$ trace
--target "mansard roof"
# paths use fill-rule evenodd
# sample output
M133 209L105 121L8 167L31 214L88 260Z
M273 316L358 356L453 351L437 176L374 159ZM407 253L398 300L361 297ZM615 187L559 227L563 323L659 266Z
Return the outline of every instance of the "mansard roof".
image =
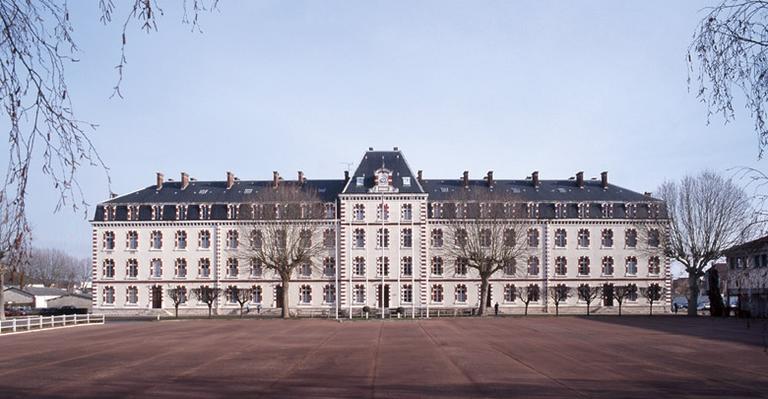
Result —
M185 189L181 189L181 182L164 182L160 190L155 185L105 201L104 204L145 204L192 203L196 204L215 203L245 203L254 201L261 190L272 189L273 181L241 180L235 180L232 187L227 189L227 181L190 181ZM344 185L344 179L332 180L305 180L302 188L316 193L323 202L335 202ZM282 181L278 184L297 185L296 181Z
M540 180L538 186L534 188L532 180L494 180L493 187L489 187L487 180L468 180L468 188L464 188L463 182L459 179L450 180L425 180L420 183L431 201L440 201L449 200L466 190L497 195L519 201L533 202L656 202L660 200L611 184L604 189L600 180L585 180L583 189L578 186L575 180Z
M368 193L375 183L375 172L380 169L384 168L392 172L392 185L397 189L398 193L413 194L420 194L425 192L404 157L401 151L396 149L391 151L375 151L371 149L364 154L360 163L344 189L343 194L359 194ZM358 186L356 183L358 177L362 177L364 182L362 186ZM411 184L407 186L403 184L403 178L410 179Z

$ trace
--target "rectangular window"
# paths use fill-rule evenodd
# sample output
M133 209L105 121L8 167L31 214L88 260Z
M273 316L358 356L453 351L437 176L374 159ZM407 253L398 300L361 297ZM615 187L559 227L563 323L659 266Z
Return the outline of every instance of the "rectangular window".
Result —
M130 231L128 232L127 233L126 244L126 248L130 250L136 250L138 247L138 232L136 231Z
M404 303L412 303L413 301L413 290L412 285L408 284L406 284L402 286L402 294L401 301Z
M412 276L412 272L413 266L412 257L407 256L402 258L401 262L402 270L402 275L405 276Z
M412 248L413 243L412 230L411 228L406 228L402 230L401 235L401 242L402 248Z
M402 220L406 221L410 221L413 217L413 213L412 204L403 204L401 210L401 216Z

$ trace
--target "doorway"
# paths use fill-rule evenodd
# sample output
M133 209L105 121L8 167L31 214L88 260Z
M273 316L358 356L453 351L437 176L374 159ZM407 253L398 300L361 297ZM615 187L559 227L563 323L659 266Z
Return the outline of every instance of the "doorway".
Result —
M390 286L388 285L384 285L384 308L389 308L390 306L389 302L390 294ZM381 307L382 300L381 295L382 292L381 287L381 283L377 288L377 307Z
M283 306L283 287L278 285L275 289L276 301L275 299L276 308L282 308Z
M603 290L604 306L613 306L614 298L614 285L612 284L604 284L603 286Z
M157 309L158 309L162 308L162 304L163 290L161 286L153 286L152 289L152 308Z

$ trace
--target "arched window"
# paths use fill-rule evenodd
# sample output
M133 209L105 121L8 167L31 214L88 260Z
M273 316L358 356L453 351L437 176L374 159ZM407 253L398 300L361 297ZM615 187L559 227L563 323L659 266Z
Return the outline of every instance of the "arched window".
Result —
M106 231L103 235L103 248L106 250L113 250L115 246L115 236L114 232L110 231Z
M443 268L444 264L443 262L443 258L439 256L432 257L431 274L437 276L442 276L443 274Z
M377 257L377 276L388 276L389 274L389 257L384 256L386 257Z
M199 244L198 244L201 249L206 249L210 248L211 240L211 236L210 231L206 230L201 230L199 233Z
M162 247L162 232L157 230L151 232L151 248L154 249L161 249Z
M504 259L502 268L503 274L504 274L508 276L512 276L516 274L517 273L516 264L516 259L512 258L507 258L509 259Z
M607 276L612 276L614 273L614 262L613 257L609 256L606 256L602 258L602 275Z
M104 287L103 294L103 302L106 304L110 304L110 305L115 303L115 292L114 287L108 286Z
M567 233L565 229L556 229L555 233L555 237L554 244L555 242L555 247L561 248L565 248L567 244Z
M360 284L356 284L354 288L353 293L353 298L355 303L357 304L361 304L365 303L366 290L364 285Z
M151 277L158 278L162 277L162 260L156 258L151 260Z
M444 243L443 238L443 233L442 229L436 228L437 229L432 229L431 236L431 246L434 247L442 247Z
M355 204L353 208L353 217L355 221L363 221L365 218L365 205L363 204Z
M516 297L516 287L512 284L506 284L504 288L504 302L506 302L510 303L515 301Z
M331 284L326 284L323 289L323 302L326 304L331 304L335 303L336 299L336 293L335 286Z
M325 257L323 260L323 274L326 276L334 276L335 274L335 262L336 262L334 257Z
M530 256L528 259L528 275L533 276L538 275L539 273L539 268L540 262L538 257L536 256Z
M235 258L228 258L227 263L227 271L228 277L232 278L233 277L237 277L239 274L238 260Z
M437 303L442 303L444 299L443 290L443 286L439 284L436 284L432 286L431 292L431 296L432 302Z
M456 302L459 303L466 303L467 301L467 289L466 285L462 284L460 284L456 286Z
M134 305L138 304L138 288L135 286L128 286L127 289L126 294L126 298L127 304Z
M579 258L578 263L578 274L581 276L588 276L590 272L590 261L589 257L583 256Z
M312 290L310 286L308 285L302 285L300 288L299 293L300 297L299 299L301 304L310 304L312 300Z
M199 266L198 271L199 277L206 278L210 277L210 260L207 258L201 258L199 261Z
M636 275L637 273L637 258L633 256L630 256L626 258L626 274L629 275Z
M613 236L613 232L612 229L603 229L601 233L601 246L604 248L612 248L614 244Z
M364 276L365 274L365 258L360 256L353 258L353 274L356 276Z
M187 274L187 263L186 259L182 258L177 258L175 262L175 274L177 278L186 278Z
M175 237L175 241L176 249L186 249L187 245L187 234L185 231L179 230L178 232L177 230Z
M535 248L539 246L539 230L534 228L530 228L527 233L528 237L528 246L532 248Z
M354 230L353 235L353 246L356 248L364 248L365 246L365 230L361 228L358 228Z
M137 259L128 259L126 263L126 274L128 278L137 278L138 276L138 263Z
M659 275L661 270L660 269L660 258L657 256L653 256L649 258L649 274L652 275Z
M555 274L558 276L565 276L567 273L567 261L566 257L562 256L560 256L555 258Z
M636 229L629 229L625 230L625 246L628 248L635 248L637 245L637 233Z
M590 246L590 233L588 229L580 229L578 232L578 246L581 248L586 248Z
M229 230L226 235L227 239L227 248L231 249L235 249L238 248L239 242L239 235L237 231L235 230Z
M126 237L126 248L130 250L136 250L138 247L138 232L136 231L128 231Z
M104 278L110 278L110 279L115 277L115 263L113 259L105 259L103 263L103 274Z
M468 267L468 261L466 258L462 257L458 257L456 260L456 275L461 276L465 276L467 275Z

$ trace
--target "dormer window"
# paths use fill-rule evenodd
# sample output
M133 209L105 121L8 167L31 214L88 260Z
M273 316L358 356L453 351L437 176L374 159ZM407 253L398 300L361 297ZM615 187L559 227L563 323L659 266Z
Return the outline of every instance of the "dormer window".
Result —
M105 221L111 221L115 220L115 216L116 210L114 205L106 205L104 209L104 217Z
M357 187L361 187L364 186L364 177L362 177L358 176L357 178L356 176L356 185Z
M531 202L527 204L527 217L531 219L538 218L539 213L538 204L536 203Z
M626 205L625 203L626 214L627 218L635 218L637 214L637 207L635 203L627 203Z
M157 221L162 220L162 206L160 205L153 205L152 208L152 220Z
M238 205L236 204L229 204L228 207L228 219L232 220L237 219L238 215Z
M210 205L204 204L205 205L200 205L200 215L201 219L206 220L210 219Z
M558 218L566 218L567 216L567 208L565 203L556 203L555 206L555 217Z
M589 203L579 203L578 206L578 214L579 218L588 218L589 216Z
M332 203L326 203L324 208L325 214L325 218L328 219L334 219L335 217L335 205Z
M608 218L612 217L612 215L613 207L611 203L605 203L601 204L601 209L602 217L604 218Z
M411 186L411 178L409 177L403 177L403 186L407 187Z
M187 205L177 205L177 220L186 220L187 218Z
M134 221L139 220L139 206L137 205L129 205L128 208L128 220Z

